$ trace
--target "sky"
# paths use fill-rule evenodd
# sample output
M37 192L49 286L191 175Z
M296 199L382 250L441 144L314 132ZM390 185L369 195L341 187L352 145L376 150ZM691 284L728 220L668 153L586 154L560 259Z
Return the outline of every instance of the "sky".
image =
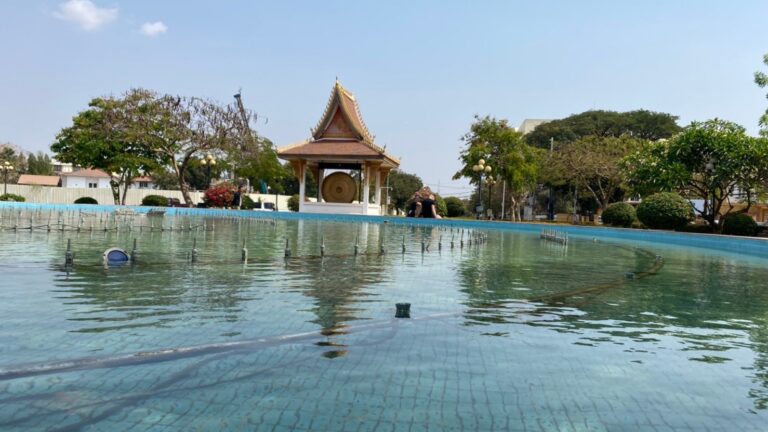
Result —
M468 196L468 181L450 179L459 168L460 137L467 132L475 115L490 115L518 125L526 118L560 118L590 109L623 110L645 109L678 115L680 125L716 117L735 121L757 135L757 121L768 105L767 94L753 83L753 72L763 68L762 55L768 52L768 1L647 0L607 1L450 1L374 1L136 0L3 0L0 4L0 142L9 142L26 151L47 151L56 134L94 97L120 93L137 86L164 93L208 97L227 104L240 88L245 106L259 114L258 131L280 147L307 138L320 118L336 78L357 97L364 120L378 143L402 161L401 169L416 175L443 195Z

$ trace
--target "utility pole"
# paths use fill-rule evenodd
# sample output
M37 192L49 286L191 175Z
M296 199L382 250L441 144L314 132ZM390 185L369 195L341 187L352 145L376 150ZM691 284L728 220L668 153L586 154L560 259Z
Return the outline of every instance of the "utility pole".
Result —
M547 206L547 219L551 222L553 222L555 218L554 213L553 190L552 186L550 184L549 189L549 196ZM553 153L554 143L554 137L550 137L550 159Z

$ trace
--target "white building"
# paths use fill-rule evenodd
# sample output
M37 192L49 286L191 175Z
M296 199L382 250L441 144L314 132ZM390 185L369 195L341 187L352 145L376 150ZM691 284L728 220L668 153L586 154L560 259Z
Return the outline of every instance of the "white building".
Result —
M63 172L60 174L61 180L61 186L65 188L110 188L110 182L111 176L101 170L95 169L81 169L73 172Z
M64 163L59 161L55 159L51 159L51 164L53 167L54 172L57 174L66 173L70 173L74 171L73 168L73 164L69 163Z
M152 177L146 176L137 177L133 178L131 183L128 189L155 189L156 186Z
M542 124L552 121L551 119L524 119L517 131L524 135L529 133L533 131L536 127Z

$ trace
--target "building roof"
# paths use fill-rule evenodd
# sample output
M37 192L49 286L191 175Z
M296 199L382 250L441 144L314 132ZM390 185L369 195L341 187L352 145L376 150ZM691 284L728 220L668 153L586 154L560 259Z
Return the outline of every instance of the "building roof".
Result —
M367 159L383 159L393 166L399 166L400 160L386 153L384 149L375 144L374 137L369 131L362 119L357 101L354 95L342 86L338 79L333 88L324 112L316 127L310 131L312 135L310 140L304 141L278 149L278 156L285 159L342 159L346 158Z
M25 174L21 174L16 184L25 185L54 186L58 186L60 181L60 176L35 175Z
M142 176L138 177L134 177L132 180L133 183L140 182L153 182L153 178L148 176Z
M65 177L73 177L96 178L111 178L111 176L103 171L98 169L81 169L76 171L71 172L61 173L60 176Z

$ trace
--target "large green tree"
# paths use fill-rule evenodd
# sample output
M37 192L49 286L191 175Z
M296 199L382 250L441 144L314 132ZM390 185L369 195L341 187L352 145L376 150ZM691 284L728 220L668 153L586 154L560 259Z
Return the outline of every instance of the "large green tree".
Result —
M468 178L472 184L478 184L481 176L472 169L481 159L493 169L494 177L499 179L503 184L500 189L505 190L504 202L508 197L512 218L516 219L519 215L521 206L529 194L535 189L541 157L541 151L526 144L522 135L509 125L508 121L487 116L483 117L475 116L475 120L470 127L470 131L461 138L465 145L459 157L463 167L453 175L453 179Z
M756 71L754 76L755 82L760 88L764 88L768 87L768 74L761 71ZM760 132L763 137L768 137L768 109L766 109L765 113L760 117L759 121L759 125L762 127ZM768 67L768 54L763 55L763 63ZM765 96L768 98L768 95Z
M703 200L704 205L695 210L707 221L713 232L721 232L724 221L728 214L746 212L755 201L758 194L768 181L768 140L749 137L744 128L732 122L715 119L702 122L694 122L677 135L668 140L649 142L642 148L625 158L622 164L627 173L629 185L636 191L645 195L660 191L676 191L687 198ZM736 206L738 201L743 202L743 206Z
M551 142L558 143L572 142L588 136L607 137L613 137L628 136L639 139L654 140L669 138L681 130L676 122L678 117L665 113L654 112L646 110L638 110L626 112L620 112L601 110L591 110L579 114L575 114L565 118L548 122L540 125L532 132L525 136L526 142L536 147L548 149Z
M138 128L135 116L137 108L142 103L139 95L130 92L120 98L113 97L95 98L89 104L89 108L81 112L73 118L72 125L61 130L50 147L59 161L76 164L85 167L100 169L113 176L111 183L115 204L125 204L128 186L133 177L159 167L156 153L147 145L142 135L136 132Z
M578 140L560 145L553 155L553 166L557 168L562 179L582 192L589 194L598 204L598 214L617 198L618 193L625 182L625 176L620 167L621 160L641 147L644 141L626 136L612 137L587 136Z

